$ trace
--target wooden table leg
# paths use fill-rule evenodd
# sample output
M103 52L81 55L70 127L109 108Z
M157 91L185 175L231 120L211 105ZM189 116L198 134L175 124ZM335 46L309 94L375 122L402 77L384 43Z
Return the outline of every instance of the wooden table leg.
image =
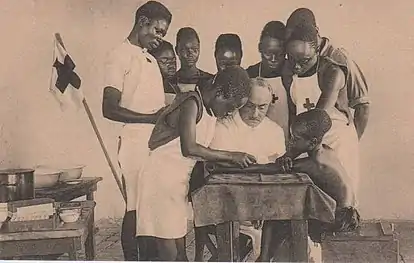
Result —
M95 259L96 248L95 235L95 228L94 219L95 207L92 211L91 216L88 222L88 235L86 239L85 246L85 248L86 260L91 261ZM93 201L94 199L94 193L92 192L87 195L87 200L89 200Z
M75 242L76 241L72 240L68 253L69 259L71 261L77 261L77 252Z
M77 256L76 251L72 250L69 252L68 253L70 262L71 261L77 261Z
M217 242L218 262L236 262L240 261L239 248L239 222L225 222L217 225Z
M291 223L291 249L290 261L293 262L308 262L308 224L306 220L292 220Z

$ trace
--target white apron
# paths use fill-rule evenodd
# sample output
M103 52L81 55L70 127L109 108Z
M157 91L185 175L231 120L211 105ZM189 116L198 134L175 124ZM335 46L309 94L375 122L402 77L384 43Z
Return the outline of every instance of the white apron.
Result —
M277 123L283 129L285 136L286 142L289 138L289 124L288 120L289 118L289 114L286 89L284 87L282 83L282 77L266 78L261 76L261 63L259 69L259 77L266 79L269 83L271 85L273 94L277 97L277 100L270 104L267 114L268 118L273 121Z
M165 98L162 77L157 62L152 56L147 53L142 52L134 57L132 64L137 63L138 67L132 68L124 84L133 87L133 89L129 89L123 96L121 100L121 106L136 112L150 114L156 112L165 105ZM131 211L135 209L136 205L136 187L140 171L149 154L148 141L154 126L153 124L134 124L132 123L123 125L119 138L118 157L118 162L121 170L127 197L126 211ZM152 63L145 62L150 59Z
M331 147L337 154L338 158L341 162L352 182L355 192L357 192L359 183L359 160L358 137L354 126L352 123L347 126L348 118L341 112L335 108L327 110L327 111L332 121L332 126L323 139L323 143ZM312 76L304 78L293 77L293 80L290 93L293 103L296 105L297 115L311 108L315 108L321 93L318 82L318 77L316 73Z
M137 213L137 236L150 236L168 239L174 239L181 238L187 234L187 221L190 216L188 212L189 203L187 197L189 186L189 181L191 172L196 160L184 157L181 152L180 137L150 152L149 158L142 171L138 186L137 205L136 209ZM197 143L204 146L208 146L213 137L216 123L216 118L209 115L204 108L204 110L202 118L196 127L196 137Z

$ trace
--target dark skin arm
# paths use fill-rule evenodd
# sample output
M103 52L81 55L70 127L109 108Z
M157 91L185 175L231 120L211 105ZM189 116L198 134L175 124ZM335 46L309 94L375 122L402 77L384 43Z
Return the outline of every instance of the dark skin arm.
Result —
M238 165L245 168L256 161L254 157L245 153L214 150L201 145L196 142L196 122L198 110L196 102L194 99L188 99L180 106L179 119L179 130L181 146L181 151L183 156L195 158L207 161L220 162L230 162Z
M327 110L335 107L338 98L339 92L345 85L345 75L341 69L335 66L331 66L331 67L327 69L324 73L322 82L320 83L321 87L321 94L317 103L316 108Z
M354 119L354 123L358 136L359 139L361 139L363 135L367 125L369 117L370 110L370 106L367 102L366 104L359 104L355 106Z
M240 168L230 164L223 165L222 163L207 163L206 166L207 170L211 171L215 174L219 174L221 173L226 174L247 173L251 173L272 174L283 173L283 169L278 165L274 163L264 164L252 164L249 166L245 168L241 169Z
M164 108L160 109L158 112L151 114L145 114L132 111L128 109L124 108L119 105L120 103L122 93L118 90L112 87L105 87L103 95L102 112L104 117L110 120L118 122L127 123L137 123L154 124L157 120L159 115Z
M346 180L346 176L343 169L340 165L339 161L335 162L328 161L332 164L326 165L318 163L308 157L294 160L292 170L296 172L299 172L308 174L312 181L326 193L336 201L338 208L352 206L354 201L354 197L353 190L349 181Z

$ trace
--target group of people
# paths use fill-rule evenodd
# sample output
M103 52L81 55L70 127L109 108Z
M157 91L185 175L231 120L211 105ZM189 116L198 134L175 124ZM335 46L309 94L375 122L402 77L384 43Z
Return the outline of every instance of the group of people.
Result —
M262 169L282 173L298 171L307 173L317 185L337 202L336 224L319 227L320 231L309 235L317 242L322 231L345 231L354 229L359 223L356 194L358 185L358 142L364 132L369 116L369 103L367 84L361 70L345 51L332 45L329 39L320 35L314 15L310 9L300 8L292 13L286 23L275 21L268 22L262 30L258 45L260 61L244 70L241 66L243 51L241 38L235 33L221 34L216 41L214 56L218 72L211 74L197 68L200 51L200 39L195 29L188 27L181 28L177 33L175 46L164 40L172 20L172 14L164 5L156 1L148 1L137 9L133 28L125 41L110 52L106 66L102 110L105 118L124 124L119 139L118 158L127 199L121 238L125 261L143 260L186 261L185 242L189 213L188 192L191 175L202 162L215 162L221 165L233 165L247 169ZM274 253L275 240L281 240L286 225L278 221L263 223L258 261L269 261ZM181 67L177 71L177 56Z

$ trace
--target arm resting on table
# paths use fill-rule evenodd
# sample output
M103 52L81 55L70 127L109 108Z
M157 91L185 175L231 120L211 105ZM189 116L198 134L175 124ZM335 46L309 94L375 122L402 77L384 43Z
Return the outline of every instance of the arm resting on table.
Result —
M270 174L274 174L283 173L283 169L274 163L264 164L252 164L249 166L245 168L241 168L234 165L229 164L217 163L213 163L209 162L211 163L206 163L206 168L209 173L214 174L234 174L253 173Z
M335 167L335 164L329 165L330 166L319 164L312 160L308 157L294 160L292 170L295 172L306 173L316 185L320 188L327 194L333 198L337 203L338 208L351 206L355 205L355 196L351 182L348 180L348 176L344 173L344 169L341 167Z

